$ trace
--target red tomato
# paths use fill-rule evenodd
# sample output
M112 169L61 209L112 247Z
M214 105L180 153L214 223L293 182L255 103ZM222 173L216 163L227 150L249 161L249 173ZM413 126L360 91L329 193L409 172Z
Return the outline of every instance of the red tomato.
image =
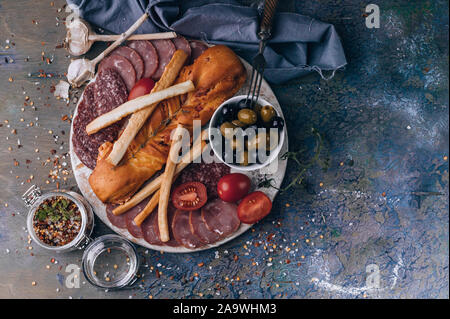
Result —
M173 192L172 195L172 202L175 207L181 210L187 210L185 211L195 210L201 208L207 201L207 191L205 185L199 182L188 182L178 186Z
M243 198L249 191L251 186L251 182L248 176L240 173L231 173L233 174L228 174L222 177L219 181L217 187L218 194L221 199L226 202L235 202Z
M136 98L150 93L150 92L153 88L155 84L155 83L152 79L148 78L143 78L137 82L132 89L128 97L128 101L132 100Z
M260 191L255 191L246 196L241 202L238 206L238 217L240 221L247 224L251 224L255 223L260 220L266 216L270 213L272 207L272 203L266 194Z

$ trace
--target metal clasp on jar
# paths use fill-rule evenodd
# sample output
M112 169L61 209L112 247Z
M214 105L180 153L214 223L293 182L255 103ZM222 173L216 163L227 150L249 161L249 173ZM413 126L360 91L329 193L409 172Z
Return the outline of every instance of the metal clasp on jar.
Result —
M22 199L24 202L26 207L31 207L39 198L42 194L40 188L35 185L33 185L22 195Z
M77 249L82 250L86 248L93 240L92 238L86 235L83 236L83 237L75 246Z

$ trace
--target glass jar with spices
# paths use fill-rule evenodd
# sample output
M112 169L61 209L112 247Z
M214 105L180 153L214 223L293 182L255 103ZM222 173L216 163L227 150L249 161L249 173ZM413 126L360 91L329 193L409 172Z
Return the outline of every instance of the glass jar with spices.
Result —
M85 278L95 287L110 289L130 287L136 282L139 265L139 258L133 244L128 240L117 235L104 235L93 240L91 237L94 226L94 214L91 206L81 195L72 191L54 191L43 194L39 188L34 185L23 194L22 198L26 206L30 208L27 217L27 228L32 240L41 247L53 252L64 253L80 249L84 249L82 261L82 268Z

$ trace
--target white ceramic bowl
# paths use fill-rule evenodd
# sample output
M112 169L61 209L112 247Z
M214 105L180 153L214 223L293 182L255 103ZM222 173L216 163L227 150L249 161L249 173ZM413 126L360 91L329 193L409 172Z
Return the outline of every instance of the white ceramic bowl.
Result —
M285 136L285 126L279 134L279 139L277 147L272 151L271 151L270 155L264 163L253 163L246 166L228 163L224 161L222 157L222 153L214 147L214 143L210 143L213 151L216 157L222 162L226 165L236 170L247 171L252 171L260 169L268 165L273 161L277 159L283 145ZM239 95L231 98L226 101L219 106L214 113L210 121L208 133L209 133L209 140L212 141L212 129L218 129L217 124L216 124L221 113L221 109L228 104L236 103L241 100L246 98L246 95ZM259 97L257 103L262 106L269 105L273 106L272 104L260 97ZM277 116L281 116L280 115L274 106Z

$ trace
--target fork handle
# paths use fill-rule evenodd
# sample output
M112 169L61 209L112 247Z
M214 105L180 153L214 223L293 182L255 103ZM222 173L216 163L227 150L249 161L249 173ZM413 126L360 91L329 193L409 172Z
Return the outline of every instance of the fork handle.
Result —
M268 39L271 35L272 24L274 15L276 10L276 7L278 3L278 0L266 0L264 6L261 22L260 26L259 37L263 41Z

